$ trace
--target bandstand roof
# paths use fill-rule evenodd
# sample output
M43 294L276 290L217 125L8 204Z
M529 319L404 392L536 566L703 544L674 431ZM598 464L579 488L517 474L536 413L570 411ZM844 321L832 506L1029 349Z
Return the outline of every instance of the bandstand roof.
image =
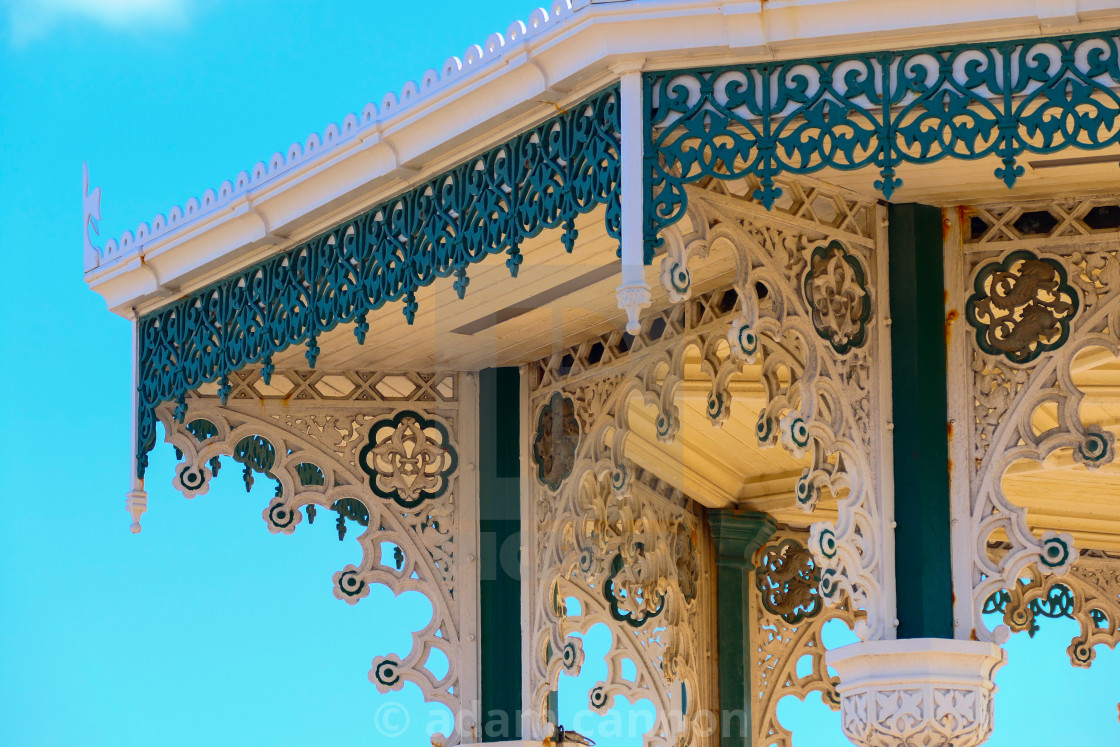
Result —
M135 319L157 313L205 288L257 266L397 198L557 117L564 117L615 86L627 72L767 65L776 61L840 58L844 56L1099 32L1120 27L1120 10L1112 0L901 3L894 0L778 0L730 3L713 0L558 0L447 62L345 118L126 234L99 247L89 219L100 218L98 192L86 198L85 278L116 314ZM451 276L415 288L415 319L407 320L398 301L370 309L366 322L374 344L354 345L355 318L328 323L312 337L318 371L464 369L532 363L625 327L627 316L615 300L621 264L608 200L572 216L577 246L570 252L566 227L546 224L523 236L521 269L511 278L504 252L471 263L469 288L462 299ZM647 468L660 464L690 496L709 506L746 505L792 523L808 523L792 505L791 492L805 464L784 452L760 449L754 434L750 375L741 385L744 413L715 436L707 430L702 387L684 388L686 432L698 434L683 445L665 446L656 437L652 411L634 404L631 457ZM929 163L899 163L893 201L959 206L1009 198L1008 187L992 175L1002 164L997 150ZM1120 193L1120 144L1111 141L1087 150L1022 156L1015 197ZM1120 509L1103 498L1086 498L1084 515L1075 515L1047 498L1048 481L1067 479L1058 472L1024 469L1009 474L1008 490L1022 492L1040 526L1079 533L1096 547L1120 537ZM800 177L802 208L834 216L836 231L849 230L844 205L882 203L879 169L829 166ZM308 368L305 344L280 345L269 361L279 370ZM1120 391L1120 366L1105 363L1085 370L1103 390ZM732 268L711 263L694 278L695 293L716 287ZM654 263L645 269L653 294L650 315L671 306ZM286 397L282 374L278 382L252 384L260 397ZM179 388L217 391L219 376L209 374ZM1119 425L1109 396L1096 403L1101 421ZM1109 488L1085 484L1085 496L1106 495ZM829 196L814 194L814 184L827 186Z

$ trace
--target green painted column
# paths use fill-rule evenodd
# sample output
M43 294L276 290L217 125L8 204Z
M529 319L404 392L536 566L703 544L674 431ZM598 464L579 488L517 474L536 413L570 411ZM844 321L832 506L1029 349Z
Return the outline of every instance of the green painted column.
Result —
M518 368L488 368L479 373L479 518L481 690L481 736L483 743L521 739L520 713L522 690L520 543L520 379Z
M765 513L723 509L708 511L708 518L716 553L718 678L720 718L720 747L745 747L752 744L753 729L751 719L752 696L751 689L752 658L750 641L752 626L749 609L754 554L773 534L776 528L775 521Z
M940 208L917 204L901 204L889 206L889 280L892 358L894 479L895 487L895 547L898 638L953 638L953 626L948 425L946 312L943 264L943 228Z

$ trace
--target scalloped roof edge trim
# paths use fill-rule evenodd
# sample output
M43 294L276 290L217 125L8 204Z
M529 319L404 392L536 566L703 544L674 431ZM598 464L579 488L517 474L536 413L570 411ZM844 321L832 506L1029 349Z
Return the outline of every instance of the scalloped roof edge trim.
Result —
M225 180L218 187L205 190L200 197L190 197L183 206L175 205L165 214L158 214L150 222L141 222L134 231L125 230L117 239L109 238L103 246L96 246L90 235L90 228L97 234L97 222L100 218L100 187L89 190L87 165L83 164L83 230L87 272L135 250L231 203L246 192L328 153L416 105L449 85L502 59L506 50L557 26L593 0L554 0L548 8L538 7L530 13L525 21L515 20L503 34L496 32L489 35L483 44L471 44L461 56L448 57L439 70L429 69L420 77L420 83L409 79L398 94L390 90L382 98L379 106L372 102L366 104L359 114L349 113L338 123L329 123L321 134L312 132L302 144L294 142L283 152L274 152L267 162L259 161L248 171L240 171L233 180Z

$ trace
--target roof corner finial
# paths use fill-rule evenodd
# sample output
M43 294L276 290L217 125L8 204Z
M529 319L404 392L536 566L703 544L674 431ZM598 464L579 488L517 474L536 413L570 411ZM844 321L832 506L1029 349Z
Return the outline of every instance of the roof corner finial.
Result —
M99 266L101 255L101 248L92 243L90 233L91 228L95 235L99 233L98 228L98 222L101 218L100 204L101 194L101 187L96 187L91 191L89 187L89 180L88 163L83 161L83 179L82 192L83 214L84 266L87 271Z
M132 517L132 523L130 527L131 533L138 534L141 530L140 519L147 509L147 492L141 488L134 487L127 495L127 509Z

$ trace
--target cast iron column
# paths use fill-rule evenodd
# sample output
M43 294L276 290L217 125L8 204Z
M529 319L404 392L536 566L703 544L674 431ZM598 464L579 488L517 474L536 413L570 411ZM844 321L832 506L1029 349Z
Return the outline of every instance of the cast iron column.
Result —
M520 381L517 367L484 369L479 375L479 511L480 609L481 737L483 742L496 742L521 739L520 707L522 695L520 545Z
M710 511L708 517L716 552L718 667L719 671L720 747L750 747L753 730L751 719L752 699L751 689L752 661L750 637L752 626L749 611L750 589L754 553L772 536L776 528L775 522L766 513L723 509Z
M947 384L946 313L943 262L942 216L939 208L918 204L902 204L889 206L889 280L892 356L895 535L898 638L954 638L952 587Z

